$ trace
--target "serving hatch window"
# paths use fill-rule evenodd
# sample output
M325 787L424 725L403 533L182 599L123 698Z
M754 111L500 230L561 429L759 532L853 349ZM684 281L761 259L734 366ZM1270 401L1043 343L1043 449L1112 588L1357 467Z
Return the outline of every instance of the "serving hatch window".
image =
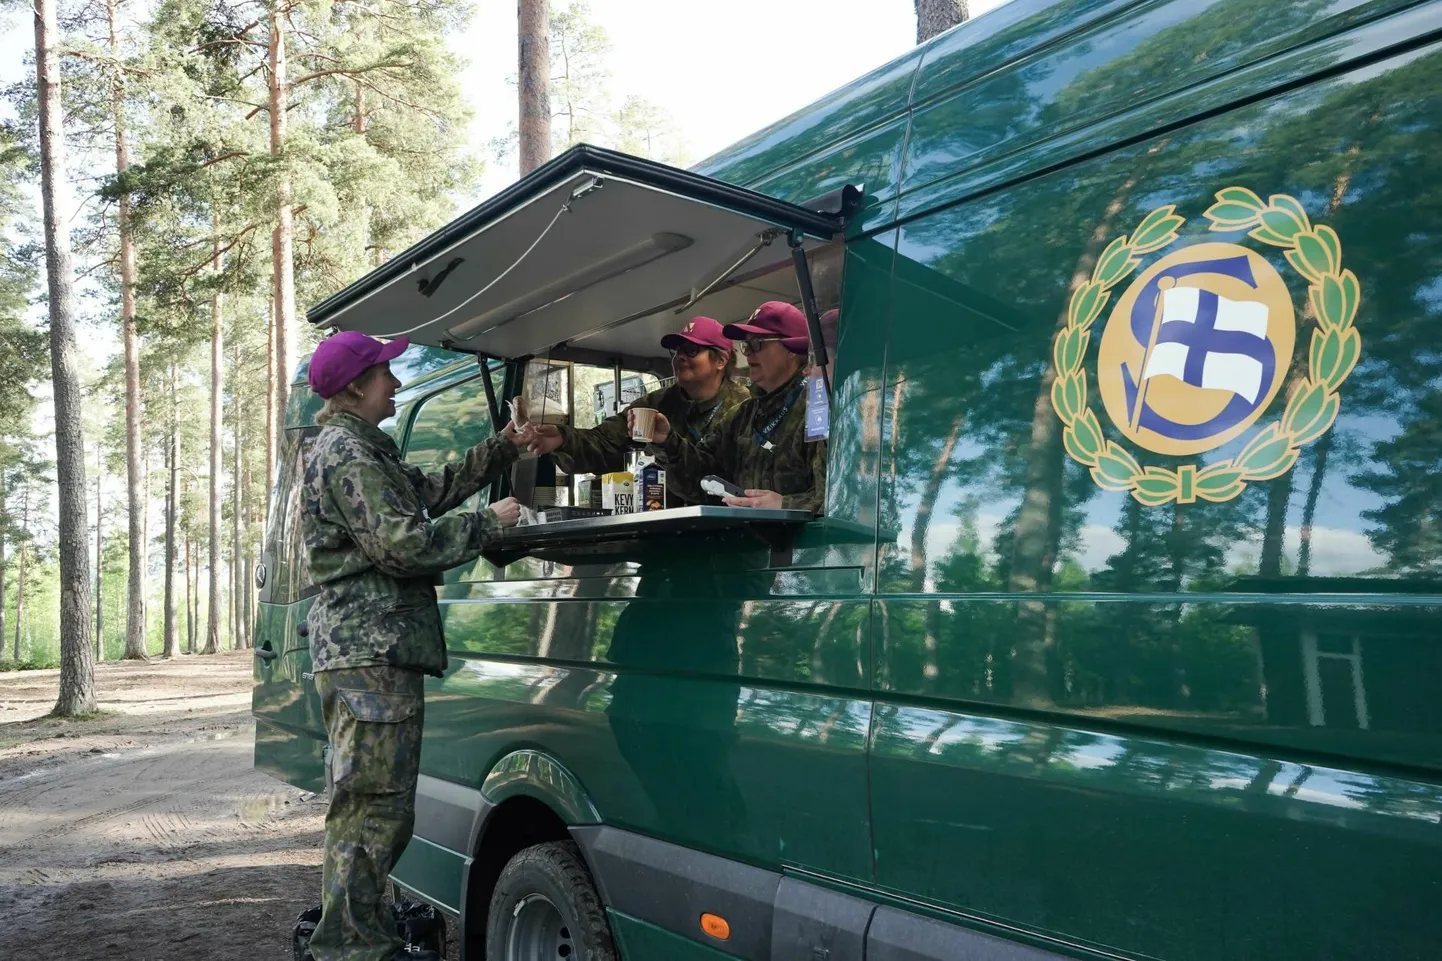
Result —
M763 302L781 300L803 309L800 283L790 258L755 270L738 269L712 279L711 289L693 303L690 296L630 318L610 322L604 317L593 318L593 329L552 347L525 363L521 391L530 421L584 430L592 428L648 394L674 384L670 352L659 345L663 335L681 329L692 316L709 316L724 324L745 322ZM806 252L828 357L833 362L845 247L836 241ZM534 506L581 506L580 474L572 476L556 465L557 458L545 457L540 464L523 468L515 492ZM738 349L734 353L736 381L748 384L746 355Z

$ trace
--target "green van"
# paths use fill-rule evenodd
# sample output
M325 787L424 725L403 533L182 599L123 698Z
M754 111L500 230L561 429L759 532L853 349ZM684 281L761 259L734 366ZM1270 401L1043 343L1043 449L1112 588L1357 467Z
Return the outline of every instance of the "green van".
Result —
M309 311L312 324L413 337L393 433L413 463L437 467L498 429L507 399L525 394L535 418L587 427L611 400L668 375L659 337L698 313L733 322L771 298L804 305L829 372L829 487L822 517L704 507L521 527L438 588L451 660L446 677L430 680L416 832L393 881L452 917L462 958L805 961L961 959L1435 959L1442 955L1442 320L1442 2L1397 0L1016 0L888 64L688 172L579 146ZM308 590L296 516L297 478L318 403L300 385L292 392L264 562L256 664L256 766L301 787L323 789L325 741L304 637ZM577 485L543 457L479 496L577 504ZM833 339L819 320L839 308Z

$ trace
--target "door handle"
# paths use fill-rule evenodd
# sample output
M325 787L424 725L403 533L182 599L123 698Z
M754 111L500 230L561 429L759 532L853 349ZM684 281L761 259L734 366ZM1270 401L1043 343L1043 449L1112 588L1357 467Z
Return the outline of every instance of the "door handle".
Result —
M268 663L279 657L277 653L271 649L269 641L265 641L261 646L254 649L255 656Z

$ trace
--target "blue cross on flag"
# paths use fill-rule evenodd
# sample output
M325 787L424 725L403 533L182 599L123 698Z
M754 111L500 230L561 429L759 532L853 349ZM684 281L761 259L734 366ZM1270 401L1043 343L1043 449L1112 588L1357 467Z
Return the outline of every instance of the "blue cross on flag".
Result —
M1255 405L1264 387L1264 362L1272 356L1267 340L1268 308L1264 303L1232 300L1200 288L1179 286L1162 291L1162 315L1155 345L1146 360L1141 380L1168 374L1193 387L1228 391L1245 398L1249 405Z

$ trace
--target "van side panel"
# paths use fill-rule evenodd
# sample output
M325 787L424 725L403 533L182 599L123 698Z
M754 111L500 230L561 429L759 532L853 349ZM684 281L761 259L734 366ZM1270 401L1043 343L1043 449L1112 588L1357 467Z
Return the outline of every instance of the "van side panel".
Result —
M990 923L1132 955L1172 959L1433 957L1439 929L1424 907L1442 893L1442 719L1435 695L1442 621L1442 543L1433 532L1442 455L1435 424L1442 413L1442 195L1433 172L1442 141L1442 44L1419 47L903 223L898 241L886 387L880 526L901 529L896 544L881 541L872 793L877 882L887 890ZM1315 361L1307 280L1280 250L1237 231L1211 231L1203 214L1229 186L1296 198L1313 223L1336 228L1342 265L1358 278L1361 360L1340 385L1336 424L1302 448L1294 468L1212 500L1192 495L1152 506L1106 486L1065 443L1053 396L1057 337L1108 246L1166 204L1185 220L1177 244L1141 257L1137 271L1194 244L1226 242L1257 251L1283 280L1295 314L1296 346L1276 369L1280 390L1239 434L1195 455L1162 454L1129 442L1103 398L1128 376L1101 344L1125 335L1133 314L1121 307L1134 276L1117 283L1083 343L1088 406L1106 438L1141 464L1171 469L1235 457L1284 411ZM1266 344L1281 357L1284 327L1267 327ZM1182 338L1204 358L1206 339Z

